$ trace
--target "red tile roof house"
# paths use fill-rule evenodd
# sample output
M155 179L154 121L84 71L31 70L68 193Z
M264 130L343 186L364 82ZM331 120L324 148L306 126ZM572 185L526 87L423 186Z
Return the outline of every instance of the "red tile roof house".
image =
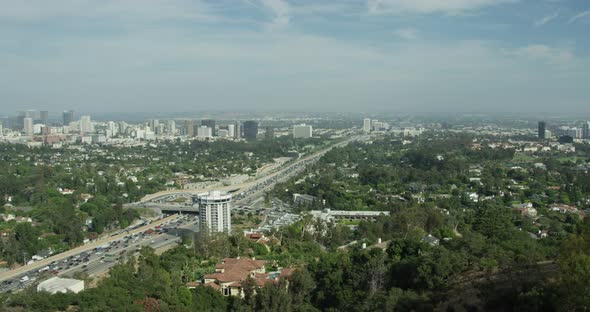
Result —
M277 283L280 277L287 277L292 273L292 269L284 269L280 274L267 274L265 267L266 261L247 258L224 258L216 267L215 273L205 275L202 280L201 284L220 291L224 296L236 296L243 297L242 282L249 278L253 278L258 287L264 286L267 283Z

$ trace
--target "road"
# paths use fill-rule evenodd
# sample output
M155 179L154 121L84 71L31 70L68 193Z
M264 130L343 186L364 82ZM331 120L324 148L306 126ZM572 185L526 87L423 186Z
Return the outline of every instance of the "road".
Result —
M1 273L0 274L0 282L2 281L11 279L24 273L40 269L47 266L53 262L58 262L75 255L104 245L120 239L126 236L126 235L138 233L154 228L177 218L177 215L171 215L171 216L155 221L147 225L142 226L117 235L103 238L69 250L64 252L33 263L28 265L25 265L15 269Z
M163 219L155 221L147 225L125 231L119 231L120 234L110 236L30 264L0 274L0 291L19 289L25 287L34 281L19 282L15 280L23 277L30 273L41 274L38 270L50 267L63 269L56 270L58 275L69 275L81 270L91 275L97 274L105 271L112 267L116 261L111 262L105 261L104 257L97 253L97 248L115 243L113 248L109 247L109 253L126 253L139 246L148 245L157 248L173 243L179 238L173 238L166 234L160 234L152 239L146 238L144 232L170 222L178 218L176 214ZM138 204L146 203L162 197L183 194L192 194L206 192L213 190L235 191L236 204L245 204L259 197L276 183L285 180L303 170L305 166L317 160L327 152L334 148L346 145L353 141L366 139L368 136L355 136L307 156L288 163L283 167L267 174L253 181L237 185L206 189L189 189L165 191L149 195L143 198ZM59 267L59 263L67 265L65 269ZM129 242L130 237L135 241ZM121 242L127 240L126 244Z
M366 139L369 136L355 136L338 143L337 143L310 155L306 156L287 164L280 169L249 182L229 186L217 187L206 189L183 189L163 191L148 195L141 199L137 204L149 202L156 200L162 197L177 195L197 194L214 190L227 191L233 191L237 194L253 189L268 181L275 180L286 173L290 172L318 159L333 148L344 146L353 141Z
M134 231L108 244L104 244L96 248L71 255L58 261L54 260L41 270L33 269L15 276L11 279L5 280L0 285L0 292L15 292L53 276L71 277L78 272L85 273L89 276L99 275L106 272L112 267L127 257L137 255L142 246L148 246L156 250L180 242L183 231L193 231L198 227L197 219L192 216L186 215L167 219L163 225L157 225L159 228L138 232Z

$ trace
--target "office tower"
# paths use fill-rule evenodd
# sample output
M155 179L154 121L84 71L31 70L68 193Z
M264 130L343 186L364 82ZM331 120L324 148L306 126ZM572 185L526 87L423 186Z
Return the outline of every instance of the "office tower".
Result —
M127 130L128 126L126 122L124 121L119 121L118 124L118 133L125 134L127 134Z
M197 128L197 137L203 138L212 137L212 129L209 127L205 126L201 126Z
M118 133L118 131L116 123L112 121L109 121L107 124L107 128L106 130L108 139L109 138L116 136Z
M236 139L237 137L238 139L242 137L242 126L240 122L238 120L235 125L235 131L234 135Z
M582 138L585 139L590 139L590 122L586 121L588 122L584 122L582 126Z
M30 118L34 120L32 121L39 120L40 115L38 111L36 110L30 109L32 110L27 110L25 113L25 118Z
M0 121L0 137L4 136L3 135L3 125Z
M215 135L216 135L216 133L215 120L210 119L206 119L201 121L201 126L205 126L211 128L212 130L212 134Z
M80 132L85 133L90 133L94 131L92 122L90 116L81 116L79 123L80 131Z
M363 121L363 130L365 133L369 133L371 130L371 119L367 118L366 117Z
M62 116L63 118L63 124L64 126L68 126L70 122L74 121L74 111L70 110L66 111L64 111Z
M176 132L176 124L174 120L168 120L166 126L166 132L169 134L175 134Z
M267 126L265 132L265 139L273 139L274 137L274 128L270 126Z
M155 120L150 120L149 125L150 129L154 132L156 132L156 128L158 128L159 124L159 120L157 120L153 119Z
M48 123L48 111L40 111L40 122L43 124L47 125Z
M203 232L207 230L211 233L224 232L228 234L231 233L231 201L232 197L231 194L223 194L218 191L214 191L193 196L193 206L198 209L199 213L201 231Z
M546 122L544 121L539 121L538 124L538 138L543 140L547 137L545 137L546 126Z
M244 138L247 140L256 140L258 132L258 122L254 121L245 121L243 125L243 130Z
M34 134L33 119L29 117L25 117L23 120L23 129L24 133L28 136L32 136Z
M303 124L301 125L295 125L293 128L293 137L296 138L311 138L312 136L312 126Z
M190 137L194 136L194 129L193 120L184 120L183 125L184 134Z
M233 124L229 124L227 129L228 131L228 137L234 137L236 136L235 131L235 125Z

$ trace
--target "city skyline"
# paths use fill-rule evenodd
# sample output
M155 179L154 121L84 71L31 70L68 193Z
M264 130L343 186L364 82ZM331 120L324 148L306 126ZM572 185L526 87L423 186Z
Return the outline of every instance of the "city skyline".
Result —
M590 18L590 4L580 0L546 1L516 0L440 1L422 0L417 1L385 0L326 2L265 0L261 1L138 1L74 2L59 0L50 4L40 1L21 3L5 1L0 16L4 41L0 42L3 71L0 77L4 113L34 107L44 111L59 107L81 111L162 111L177 112L207 110L271 111L357 111L361 106L364 111L440 112L454 111L469 112L560 112L564 110L588 112L589 97L584 84L590 77L589 42L585 35Z

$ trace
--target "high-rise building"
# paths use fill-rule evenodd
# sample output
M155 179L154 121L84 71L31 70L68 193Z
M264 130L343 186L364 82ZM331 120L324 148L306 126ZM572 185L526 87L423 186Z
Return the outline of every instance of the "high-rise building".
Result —
M34 133L33 118L27 117L26 116L23 120L23 129L24 133L28 136L32 136Z
M301 125L295 125L293 128L293 137L296 138L311 138L312 136L312 126L303 124Z
M69 111L64 111L62 116L63 118L63 125L67 126L71 123L70 122L74 121L74 111L72 110L67 110Z
M582 138L585 139L590 139L590 122L586 121L588 122L584 122L582 126Z
M197 128L197 137L204 138L212 137L212 129L209 127L205 126L201 126Z
M371 119L367 118L366 117L363 121L363 130L365 133L369 133L371 130Z
M234 137L240 139L242 136L242 126L240 122L238 120L235 125L235 130Z
M265 132L265 139L273 139L274 137L274 128L270 126L267 126Z
M91 117L86 115L87 116L81 116L79 123L80 131L80 132L85 133L89 133L94 132L93 125L91 119Z
M3 125L0 121L0 137L4 136L3 135Z
M538 138L542 140L543 140L547 137L545 135L546 127L546 122L544 121L539 121L538 124Z
M49 124L48 123L49 117L48 111L40 111L40 122L45 125Z
M194 135L194 129L193 120L184 120L183 131L184 132L183 134L187 135L189 137L193 137Z
M40 115L39 111L32 109L25 111L25 118L30 118L34 120L32 121L39 120Z
M254 121L245 121L243 125L243 130L244 138L247 140L256 140L258 132L258 122Z
M236 135L235 129L235 125L233 124L229 124L227 129L228 131L228 137L235 137Z
M176 125L175 120L168 120L166 126L166 132L169 134L175 134L176 132Z
M213 135L216 135L216 129L215 120L210 119L206 119L201 121L201 126L205 126L210 128L213 130L211 130Z
M223 194L219 191L214 191L193 196L193 206L198 209L200 222L201 231L207 230L212 233L216 233L220 232L231 233L231 201L232 197L231 194Z
M149 126L152 131L155 132L156 132L156 130L159 126L159 120L154 119L149 122Z

